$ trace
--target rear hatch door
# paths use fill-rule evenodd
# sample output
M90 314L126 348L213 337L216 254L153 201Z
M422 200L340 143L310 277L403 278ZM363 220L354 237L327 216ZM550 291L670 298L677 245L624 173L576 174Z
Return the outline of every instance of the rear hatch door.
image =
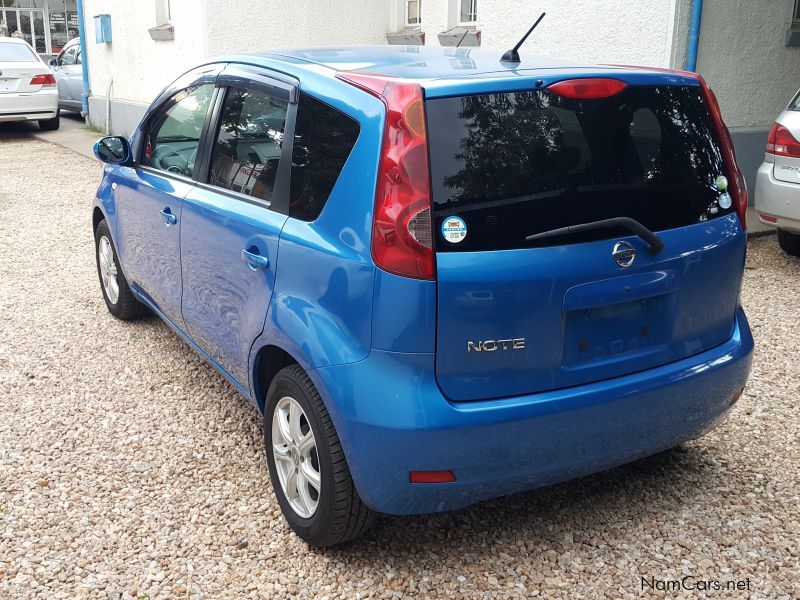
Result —
M746 237L726 188L723 159L713 136L713 121L696 81L672 79L660 85L629 86L608 98L570 99L543 89L513 92L432 97L426 99L438 288L436 374L441 390L454 401L503 397L569 387L640 371L697 354L731 337L744 262ZM664 242L664 250L652 255L646 242L625 229L603 229L527 242L525 236L614 217L631 217L657 233Z

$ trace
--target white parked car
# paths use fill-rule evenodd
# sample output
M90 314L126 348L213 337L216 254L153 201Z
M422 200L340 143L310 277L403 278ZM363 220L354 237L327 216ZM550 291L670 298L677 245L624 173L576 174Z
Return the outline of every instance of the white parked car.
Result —
M42 130L55 130L59 128L58 94L55 77L48 65L44 63L27 42L22 39L2 37L0 41L0 122L36 120Z
M800 90L773 125L769 134L764 162L758 170L755 193L755 206L761 222L777 228L779 245L785 252L800 257Z

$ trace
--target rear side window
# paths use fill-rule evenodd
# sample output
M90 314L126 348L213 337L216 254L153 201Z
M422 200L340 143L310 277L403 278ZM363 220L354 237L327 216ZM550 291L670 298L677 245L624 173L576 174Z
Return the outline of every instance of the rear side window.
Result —
M334 108L304 93L301 92L297 115L292 160L292 170L290 192L290 216L307 221L313 221L318 217L330 194L359 135L359 125L356 121Z
M271 202L279 164L288 106L287 102L255 89L230 88L225 98L218 135L214 149L209 183L213 185Z
M654 231L680 227L728 214L734 210L722 179L723 161L713 137L712 121L698 87L629 87L609 99L570 100L545 91L478 95L427 100L426 104L437 251L496 250L567 244L630 235L629 231L598 230L526 243L526 236L558 228L620 216L632 217Z
M4 43L0 42L0 62L38 62L38 59L31 49L26 44L8 43Z

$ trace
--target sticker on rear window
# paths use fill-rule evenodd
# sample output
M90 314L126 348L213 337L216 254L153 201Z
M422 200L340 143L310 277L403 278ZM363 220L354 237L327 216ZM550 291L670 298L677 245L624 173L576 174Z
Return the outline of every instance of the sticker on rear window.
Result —
M728 187L728 181L726 177L721 175L716 178L715 183L716 188L720 191L726 191ZM726 206L722 208L727 208Z
M455 244L463 241L467 234L467 227L465 221L459 217L455 216L444 218L444 220L441 227L442 235L447 242Z
M727 209L731 207L732 203L732 198L729 193L725 192L720 196L718 200L719 206L723 209Z

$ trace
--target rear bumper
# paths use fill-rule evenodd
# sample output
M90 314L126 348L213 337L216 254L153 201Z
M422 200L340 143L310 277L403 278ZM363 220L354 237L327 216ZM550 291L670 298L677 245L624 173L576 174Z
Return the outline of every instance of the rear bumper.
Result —
M796 184L775 179L773 174L774 164L769 162L763 162L757 173L755 192L755 207L759 215L760 222L766 225L800 234L800 178ZM775 223L762 220L761 215L765 215L777 219Z
M31 93L20 93L0 94L0 122L48 119L56 117L58 109L58 93L56 89L49 89Z
M364 501L375 510L391 514L418 514L460 508L484 500L583 476L654 454L701 435L718 424L730 408L733 395L745 386L752 361L753 341L744 312L739 308L732 337L722 345L688 359L627 376L557 391L490 401L452 403L443 397L434 379L433 354L401 354L374 350L360 363L315 369L310 373L331 411L357 488ZM444 484L410 484L408 472L417 470L452 470L458 481Z

